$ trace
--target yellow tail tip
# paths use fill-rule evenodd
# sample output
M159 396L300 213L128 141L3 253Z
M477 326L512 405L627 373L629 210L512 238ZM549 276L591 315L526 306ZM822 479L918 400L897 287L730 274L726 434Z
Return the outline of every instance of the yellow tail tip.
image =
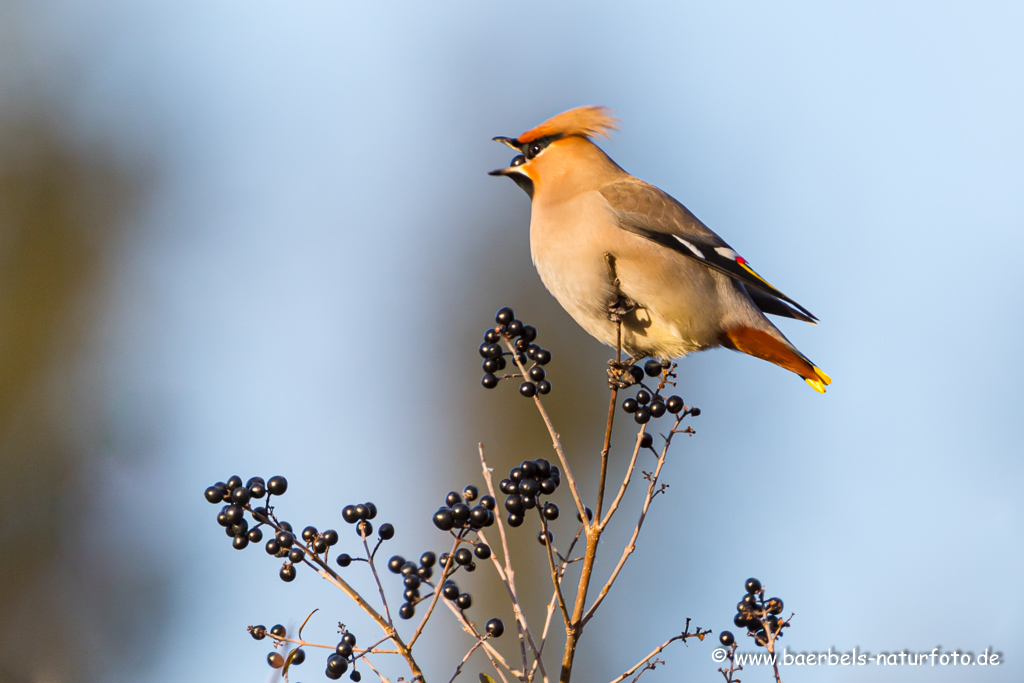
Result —
M805 382L814 389L820 393L826 393L825 383L824 385L821 380L817 379L809 379L805 378Z
M816 366L812 366L814 373L818 376L815 378L805 378L805 382L814 389L820 393L826 393L826 385L831 384L831 378L826 373Z

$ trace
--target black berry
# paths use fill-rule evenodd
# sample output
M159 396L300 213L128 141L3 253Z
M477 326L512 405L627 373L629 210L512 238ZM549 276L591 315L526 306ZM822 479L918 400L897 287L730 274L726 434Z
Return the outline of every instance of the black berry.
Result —
M284 476L273 476L267 483L267 490L270 494L279 496L284 494L287 489L287 482Z
M504 625L501 619L493 618L486 623L485 628L486 633L492 637L500 637L504 632Z
M451 509L446 507L441 508L434 514L433 521L437 528L443 531L451 530L454 526L455 520Z
M629 373L635 384L641 382L644 378L644 370L637 365L631 365L628 370Z
M204 495L207 501L211 503L218 503L222 501L226 491L226 487L212 486L207 488Z

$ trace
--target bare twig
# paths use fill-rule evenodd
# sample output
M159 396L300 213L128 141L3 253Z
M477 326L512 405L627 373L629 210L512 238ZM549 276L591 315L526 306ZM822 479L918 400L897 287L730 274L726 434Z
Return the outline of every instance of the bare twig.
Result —
M365 663L367 667L371 669L374 673L381 681L381 683L390 683L389 679L382 675L372 664L369 659L364 657L362 660Z
M266 636L275 640L275 648L277 643L292 643L299 647L311 647L322 648L332 650L336 650L336 645L323 644L304 640L300 638L290 638L286 636L275 636L268 631ZM376 645L369 648L353 648L354 652L361 653L384 654L401 654L399 650L395 649L376 649ZM389 639L385 638L377 643L382 642Z
M539 394L535 394L533 398L552 440L552 444L561 465L562 471L580 515L588 526L586 511L575 479L572 474L558 435L544 407ZM526 368L520 361L510 341L506 339L506 344L512 353L513 360L519 368L525 378L527 374Z
M410 650L422 633L428 620L429 620L440 597L443 583L450 572L450 568L454 565L454 561L453 556L459 544L459 540L457 537L448 556L448 562L442 567L440 567L440 576L436 586L429 606L409 643Z
M687 617L686 626L684 632L667 640L656 648L632 667L616 678L609 683L619 683L634 673L639 669L644 666L653 658L661 652L669 645L673 642L681 640L685 641L691 638L697 638L701 641L711 631L698 628L696 632L690 634L689 629L690 619Z
M470 649L456 668L455 672L449 681L451 683L459 676L465 664L475 651L485 642L481 640L476 642Z
M513 568L504 524L499 513L495 515L501 541L504 563L504 567L498 558L497 553L492 551L491 560L497 571L501 580L505 586L511 600L515 617L523 670L525 671L528 665L526 649L526 637L529 632L528 624L518 599L515 585ZM483 443L478 443L478 451L480 459L485 483L491 496L497 500L490 469L487 465L484 453ZM486 537L479 529L477 535L483 542L487 543ZM534 647L534 657L539 660L539 650Z
M656 487L674 434L686 414L680 413L676 420L672 430L666 440L658 459L656 469L649 479L648 488L639 518L629 541L626 545L616 566L593 604L583 618L583 624L587 623L594 615L596 611L607 595L629 557L635 550L635 545L653 498L662 490ZM639 440L636 446L639 447Z
M601 521L602 527L606 527L617 510L624 496L631 481L640 449L640 445L646 430L645 424L638 433L632 454L631 459L626 471L623 481L615 498L609 507L607 514Z
M541 509L538 506L538 511L541 523L542 532L544 535L546 553L545 554L547 558L554 591L557 598L558 605L562 613L564 623L568 628L570 625L570 616L567 610L563 594L561 588L561 574L554 562L553 551L551 541L551 536L548 531L547 522Z
M594 514L597 521L601 519L605 491L610 447L615 411L617 403L617 386L613 385L610 392L610 398L603 444L601 452L601 460L599 482ZM616 366L621 366L622 335L621 320L616 315L616 353L615 360Z
M378 573L375 566L374 559L376 548L371 553L366 536L362 536L362 540L367 557L367 561L378 588L387 622L393 627L393 621L389 611L388 605L384 590ZM409 647L411 648L411 641Z
M525 671L517 670L511 666L497 650L481 635L458 607L449 601L445 601L446 605L463 627L463 630L473 636L489 658L497 674L507 683L503 669L522 681L526 681Z

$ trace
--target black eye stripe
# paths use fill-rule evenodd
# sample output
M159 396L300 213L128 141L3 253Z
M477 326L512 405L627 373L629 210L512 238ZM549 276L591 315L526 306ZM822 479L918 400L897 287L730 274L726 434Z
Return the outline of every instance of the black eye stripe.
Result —
M527 159L531 159L539 154L552 142L558 138L554 136L548 136L531 142L526 144L520 148Z

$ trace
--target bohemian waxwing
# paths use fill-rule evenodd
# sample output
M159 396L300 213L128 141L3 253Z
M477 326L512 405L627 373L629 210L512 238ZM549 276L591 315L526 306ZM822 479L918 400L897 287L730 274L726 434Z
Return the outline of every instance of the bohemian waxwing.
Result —
M598 340L614 347L617 340L616 318L622 320L622 348L634 357L676 358L692 352L722 346L772 362L802 377L811 387L823 393L832 380L792 345L764 314L768 313L813 323L816 319L809 311L766 282L749 263L670 195L624 171L590 139L598 134L607 137L617 121L605 107L589 106L569 110L514 138L493 138L520 152L507 168L490 172L512 178L532 199L530 234L532 259L544 284L577 323Z

